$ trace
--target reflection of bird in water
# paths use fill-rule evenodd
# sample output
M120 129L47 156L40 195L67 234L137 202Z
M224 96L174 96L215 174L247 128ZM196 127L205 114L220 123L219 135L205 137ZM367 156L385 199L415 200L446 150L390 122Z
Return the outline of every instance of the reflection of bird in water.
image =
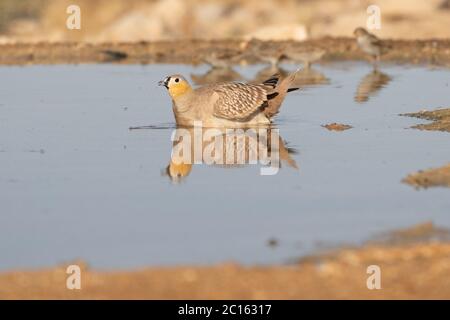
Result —
M234 81L241 80L242 76L237 72L230 67L224 68L212 68L208 70L205 74L191 74L191 78L196 85L204 85L217 83Z
M365 28L359 27L354 30L354 35L356 38L357 43L360 49L371 57L373 63L375 67L380 60L381 56L389 50L389 46L374 35L375 34L369 33Z
M283 163L292 168L299 169L292 155L298 152L294 149L287 147L277 131L267 127L248 128L245 130L228 131L235 130L231 128L211 129L205 129L198 133L197 129L190 127L178 127L172 136L175 138L172 144L172 155L169 164L166 168L165 173L172 181L179 182L191 174L193 163L198 163L210 166L228 168L241 168L246 165L259 164L265 167L269 166L277 169L281 168ZM199 152L194 148L200 148ZM195 158L197 156L201 157L199 159Z
M326 52L323 48L312 47L296 46L291 45L285 49L285 54L287 58L296 62L302 62L305 68L310 68L311 64L319 60L323 57Z
M192 169L192 164L186 164L182 162L178 162L174 161L171 159L168 166L166 168L164 173L169 177L172 181L177 182L181 181L183 178L189 175Z
M322 73L318 71L313 68L306 68L299 71L293 83L295 87L301 87L316 86L329 84L329 79Z
M360 82L357 88L354 99L356 102L363 103L368 101L370 96L373 96L383 88L392 80L390 76L377 70L378 69L373 69L372 72L363 77Z
M211 51L205 52L201 60L212 67L204 74L191 74L191 78L196 85L204 85L225 82L236 81L242 79L242 76L232 68L232 65L238 61L243 57L242 54L238 54L234 51L223 50L219 53L215 51Z
M279 76L282 79L288 76L290 72L280 67L274 66L267 66L258 72L255 76L250 82L251 83L257 84L258 83L262 83L266 80L275 75ZM298 71L297 75L298 73L302 71Z
M203 53L201 60L205 63L209 65L213 68L230 68L233 64L238 63L243 56L240 52L223 49L219 51L221 52L209 50Z
M257 39L253 39L247 43L245 47L250 47L250 51L252 55L260 61L267 63L269 63L272 67L276 67L284 56L285 45L281 45L278 43L263 41Z
M296 88L302 88L310 86L316 86L329 84L329 80L324 74L317 70L313 68L306 68L298 71L297 72L294 80L292 86ZM260 83L274 75L280 76L281 79L289 75L290 72L280 67L276 67L268 66L257 73L254 79L249 82L252 83Z

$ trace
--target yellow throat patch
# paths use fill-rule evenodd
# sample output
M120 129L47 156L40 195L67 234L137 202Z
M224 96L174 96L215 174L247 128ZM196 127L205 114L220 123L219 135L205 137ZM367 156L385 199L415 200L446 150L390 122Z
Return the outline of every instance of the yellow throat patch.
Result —
M168 167L168 174L173 178L180 177L184 177L190 174L190 172L192 168L192 164L178 163L180 164L174 163L176 162L171 161Z
M181 96L192 90L191 86L186 82L183 81L183 82L178 83L170 86L168 90L170 95L172 98L176 98Z

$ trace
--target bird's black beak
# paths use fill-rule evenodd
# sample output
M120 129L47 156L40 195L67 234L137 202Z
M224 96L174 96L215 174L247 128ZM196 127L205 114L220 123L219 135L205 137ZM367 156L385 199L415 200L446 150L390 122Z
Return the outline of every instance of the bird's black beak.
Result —
M168 76L167 78L158 82L159 87L160 86L163 86L167 88L168 90L168 83L170 79Z

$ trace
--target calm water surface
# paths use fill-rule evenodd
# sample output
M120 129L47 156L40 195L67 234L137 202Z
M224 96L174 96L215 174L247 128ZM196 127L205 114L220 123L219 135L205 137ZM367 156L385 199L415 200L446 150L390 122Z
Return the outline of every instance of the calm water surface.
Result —
M381 73L373 73L368 65L346 63L318 67L301 82L310 84L304 90L291 93L285 102L275 124L287 146L298 150L293 156L299 170L284 165L276 176L261 176L258 165L233 168L198 165L180 183L173 183L164 172L170 160L172 144L170 140L174 125L170 102L164 88L158 87L156 82L173 73L203 75L208 68L177 65L125 66L115 65L0 67L0 269L43 267L81 258L97 268L133 268L148 265L185 264L206 264L232 260L244 263L282 263L310 252L322 244L359 243L380 232L431 220L441 227L450 227L450 190L440 188L418 191L400 182L408 174L416 170L445 165L450 159L450 137L448 133L419 131L406 128L422 121L397 115L401 113L449 106L450 70L421 67L382 66ZM321 125L334 122L352 125L353 129L343 132L330 132ZM253 79L263 66L253 66L234 70L246 79ZM267 245L268 239L276 239L279 245L274 248ZM147 129L128 130L137 126L151 126Z

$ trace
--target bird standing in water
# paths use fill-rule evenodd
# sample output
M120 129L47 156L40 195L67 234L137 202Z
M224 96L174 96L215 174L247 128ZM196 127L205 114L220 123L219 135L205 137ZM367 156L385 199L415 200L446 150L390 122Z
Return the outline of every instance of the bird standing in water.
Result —
M273 116L278 112L287 92L293 91L299 88L291 88L291 84L294 82L297 71L282 79L276 75L259 84L250 84L234 82L228 82L203 86L194 89L184 77L179 74L168 76L158 84L167 88L172 101L174 115L178 125L187 126L193 126L195 121L201 121L203 127L245 127L270 124Z
M373 34L368 32L367 30L361 27L359 27L354 30L354 35L356 38L357 43L360 49L371 56L374 66L376 67L378 62L380 61L381 55L387 52L389 48L385 43Z

